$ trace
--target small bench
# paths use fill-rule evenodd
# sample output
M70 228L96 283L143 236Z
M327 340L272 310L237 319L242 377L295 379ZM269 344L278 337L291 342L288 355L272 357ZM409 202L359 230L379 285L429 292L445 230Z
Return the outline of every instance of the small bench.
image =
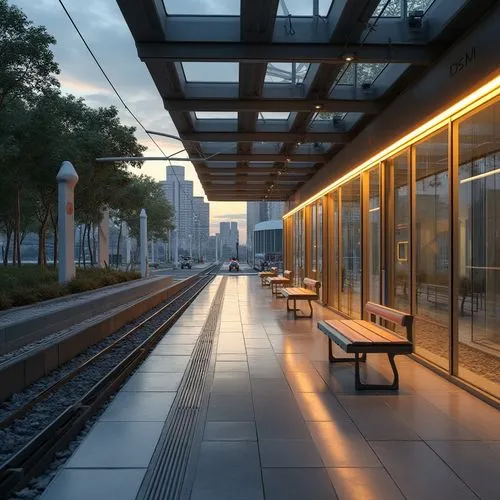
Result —
M261 278L261 284L264 288L264 286L269 286L268 279L268 278L272 277L276 277L278 274L278 269L277 267L273 267L268 271L259 272L258 276Z
M267 280L271 288L272 294L278 296L278 288L283 287L290 284L292 280L293 275L292 271L285 270L282 276L276 276L268 278Z
M412 337L413 317L409 314L374 303L368 302L366 306L366 310L372 320L377 317L387 322L406 327L407 339L400 336L389 330L370 321L356 320L327 320L318 322L318 327L329 339L329 362L336 362L355 361L355 386L357 390L366 389L386 389L397 390L399 386L399 376L394 359L396 355L412 353L413 349ZM394 375L393 382L389 384L369 384L361 382L360 377L359 363L366 361L367 353L386 353ZM354 354L354 358L336 358L332 352L332 342L334 342L346 352Z
M299 288L281 288L281 295L287 299L287 311L294 311L294 318L311 318L313 313L311 301L319 299L319 289L321 285L319 281L308 278L304 278L303 283L303 287ZM309 305L310 311L310 315L298 314L299 308L298 310L295 303L298 301L307 300ZM293 308L290 308L289 304L290 300L293 300Z

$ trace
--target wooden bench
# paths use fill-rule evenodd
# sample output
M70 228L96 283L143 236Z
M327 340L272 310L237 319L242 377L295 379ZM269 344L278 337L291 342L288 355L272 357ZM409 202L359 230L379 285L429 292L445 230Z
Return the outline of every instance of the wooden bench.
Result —
M267 271L259 272L259 274L258 274L261 279L261 285L264 286L269 286L268 279L268 278L272 277L276 277L278 274L278 269L277 267L273 267L269 270L271 271Z
M374 303L368 301L366 308L371 320L377 317L387 322L406 327L407 339L400 336L389 330L370 321L356 320L327 320L318 322L318 327L329 339L329 362L336 362L355 361L355 386L357 390L366 389L386 389L397 390L399 386L399 376L394 359L395 355L412 353L413 349L412 337L413 317L409 314ZM361 382L360 375L359 363L366 361L367 353L386 353L394 375L393 382L389 384L369 384ZM336 358L332 352L332 342L334 342L346 352L354 354L354 358Z
M278 296L278 288L281 287L281 288L287 285L291 284L293 275L292 271L285 270L282 276L276 276L268 278L267 280L271 288L272 294Z
M287 311L294 311L294 318L311 318L313 313L311 301L319 299L319 289L322 284L318 281L308 278L304 278L303 283L303 287L297 288L281 288L281 295L287 299ZM308 300L310 311L310 315L298 314L299 309L296 306L296 301ZM289 304L290 300L293 300L293 308L290 308Z

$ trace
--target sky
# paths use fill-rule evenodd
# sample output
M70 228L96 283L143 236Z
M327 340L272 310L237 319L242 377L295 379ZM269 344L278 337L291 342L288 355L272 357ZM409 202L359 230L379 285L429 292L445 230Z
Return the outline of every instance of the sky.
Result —
M168 113L164 108L159 94L145 65L139 60L133 39L115 0L65 0L64 4L111 80L127 104L147 129L177 135L177 131ZM62 92L85 98L88 105L97 107L114 105L118 108L122 124L138 127L133 119L123 107L96 65L57 0L9 0L10 4L17 5L35 25L43 25L58 41L52 48L61 71L59 77ZM210 234L216 234L221 221L238 221L241 243L246 242L246 202L210 202ZM193 9L195 13L207 13L217 5L239 4L239 0L173 0L172 6L184 9ZM166 162L145 162L141 170L133 169L138 173L142 172L158 180L165 180ZM189 163L183 162L186 172L186 178L194 181L194 194L198 196L205 195L193 166ZM162 156L158 150L142 130L136 130L136 136L140 143L148 147L145 156ZM183 147L178 141L154 137L167 154L172 154Z

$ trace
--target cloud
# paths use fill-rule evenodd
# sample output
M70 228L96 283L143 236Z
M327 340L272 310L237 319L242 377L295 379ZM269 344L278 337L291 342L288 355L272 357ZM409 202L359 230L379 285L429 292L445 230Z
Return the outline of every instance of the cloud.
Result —
M162 100L144 63L139 60L134 41L118 7L116 0L66 0L65 4L77 25L111 80L129 106L147 129L178 134L168 112L164 109ZM57 0L11 0L11 3L20 7L34 24L46 26L48 32L54 35L58 43L53 47L55 58L61 69L60 79L63 91L82 97L92 106L117 106L122 123L137 128L136 136L141 143L148 147L144 155L161 156L157 148L123 107L96 65L60 6ZM166 8L189 9L192 14L211 14L216 8L221 14L235 7L235 0L168 0ZM244 211L245 203L219 203L211 203L211 218L230 212L239 213ZM145 162L140 171L158 180L164 180L166 162ZM186 169L186 178L194 181L194 195L204 195L203 190L193 166L188 163L181 163ZM182 148L182 144L159 137L154 138L167 154L172 154ZM238 221L242 228L246 221L243 214ZM211 224L211 232L215 233L216 224Z

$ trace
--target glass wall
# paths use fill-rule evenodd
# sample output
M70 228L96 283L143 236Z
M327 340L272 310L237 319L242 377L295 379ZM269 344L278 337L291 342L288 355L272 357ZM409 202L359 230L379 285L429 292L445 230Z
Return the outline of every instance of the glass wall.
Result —
M340 310L353 318L361 318L361 191L360 178L358 177L343 186L340 190L341 210L340 237L341 267L340 274L341 278L340 297Z
M449 236L449 198L448 153L448 129L444 129L419 143L414 147L415 167L415 234L413 241L416 258L416 297L415 318L415 351L444 368L448 368L450 336L449 329L449 299L450 295L449 282L450 259Z
M364 301L372 300L414 315L414 350L417 355L488 393L500 398L500 242L500 96L477 105L477 109L457 111L452 120L443 121L441 129L434 128L403 146L395 145L392 153L367 166L361 175L335 186L322 200L316 200L292 216L295 273L302 280L304 269L313 270L317 279L321 280L325 303L346 316L356 319L363 317ZM308 232L306 245L304 222L304 210L308 210ZM326 264L323 276L323 258ZM403 335L405 329L396 329Z
M386 208L384 216L386 221L386 243L385 274L384 303L398 310L406 312L411 312L410 250L410 152L408 148L401 153L385 162L385 178ZM400 334L407 330L402 328Z
M328 208L328 236L326 242L326 253L328 260L328 279L327 283L328 305L339 310L339 286L340 282L339 277L339 265L340 261L339 240L338 236L340 224L339 207L339 191L334 191L328 194L327 206Z
M369 171L367 175L368 187L368 215L367 219L368 225L367 243L368 241L367 254L368 289L368 300L381 304L381 269L380 265L381 253L381 202L380 167L378 166Z
M467 118L458 124L459 157L458 162L458 229L459 234L458 325L458 375L492 393L500 394L500 190L500 101Z

